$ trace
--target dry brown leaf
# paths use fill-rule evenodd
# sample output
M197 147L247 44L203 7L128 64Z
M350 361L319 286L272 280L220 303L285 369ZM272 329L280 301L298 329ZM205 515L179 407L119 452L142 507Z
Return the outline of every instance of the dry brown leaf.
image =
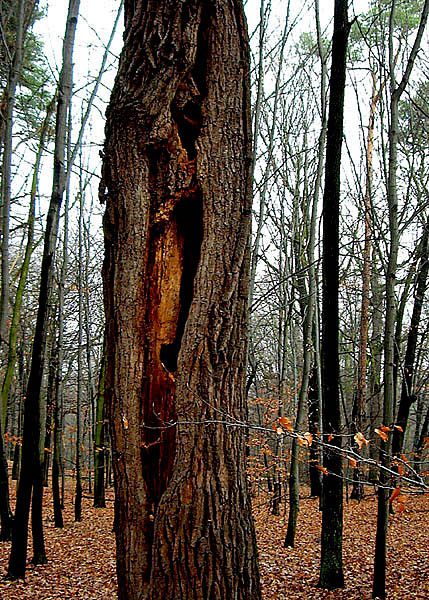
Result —
M357 432L354 436L354 439L359 448L359 450L361 450L363 445L368 446L369 442L364 436L361 432Z
M377 435L385 442L388 440L388 434L381 430L382 429L375 428L374 430Z

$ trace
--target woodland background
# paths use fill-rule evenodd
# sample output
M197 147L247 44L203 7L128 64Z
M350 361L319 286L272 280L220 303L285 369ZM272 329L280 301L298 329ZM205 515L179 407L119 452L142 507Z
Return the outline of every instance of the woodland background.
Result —
M391 216L387 200L392 71L401 82L420 21L423 0L399 0L389 29L390 0L351 3L343 154L340 235L340 385L346 493L361 502L349 506L351 560L362 566L362 548L372 557L375 505L370 497L379 478L380 449L388 447L397 475L391 504L394 510L391 538L395 552L389 583L396 598L427 597L427 514L429 423L429 316L427 301L429 257L428 184L429 71L427 30L423 36L412 74L399 103L398 160L398 260L395 268L394 371L394 419L383 424L383 361ZM317 563L317 499L324 474L321 446L315 441L321 431L320 388L321 218L332 30L331 12L317 2L263 1L247 3L252 62L254 187L247 392L249 404L248 473L258 526L265 595L285 594L284 585L293 586L296 599L309 590L295 588L295 581L314 580ZM103 257L102 210L98 197L104 114L117 66L121 33L120 2L109 2L102 18L87 8L78 21L73 88L66 130L66 191L60 215L53 276L50 286L40 426L46 486L52 469L56 474L58 501L64 504L66 527L78 538L99 522L88 541L110 538L111 517L90 507L111 504L110 444L103 397L103 342L104 320L101 275ZM19 474L24 402L27 391L37 310L44 232L51 188L54 129L53 104L59 73L58 47L66 21L59 23L59 4L40 3L24 22L19 69L14 61L19 43L15 0L1 0L2 41L0 50L2 171L0 339L3 444L12 482ZM280 561L289 562L291 550L279 550L286 536L306 559L309 571L300 580L295 569L285 576ZM291 499L298 497L302 484L299 520L284 530ZM71 504L77 521L84 518L84 529L73 530ZM355 589L343 598L370 596ZM363 575L350 567L349 583ZM389 65L389 30L394 56ZM75 498L84 495L82 513ZM98 551L101 569L104 541ZM13 89L12 115L7 116ZM394 588L404 577L408 583Z

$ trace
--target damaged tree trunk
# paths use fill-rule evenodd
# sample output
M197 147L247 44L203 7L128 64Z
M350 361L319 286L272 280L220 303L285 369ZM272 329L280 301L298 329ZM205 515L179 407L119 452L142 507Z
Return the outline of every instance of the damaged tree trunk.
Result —
M125 44L107 118L101 199L106 201L104 282L107 325L107 364L105 392L111 425L116 498L115 512L119 598L123 600L260 599L256 546L245 474L245 397L246 317L248 284L252 150L250 121L248 39L240 0L177 0L125 1Z

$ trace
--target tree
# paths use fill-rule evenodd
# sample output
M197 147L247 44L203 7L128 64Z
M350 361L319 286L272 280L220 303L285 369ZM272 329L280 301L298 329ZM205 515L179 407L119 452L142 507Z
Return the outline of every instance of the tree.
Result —
M339 281L339 232L341 151L343 132L344 98L346 71L347 44L349 31L347 4L340 0L335 0L329 109L326 149L325 184L323 202L323 267L322 340L321 350L322 360L323 435L332 436L332 445L341 447L341 409L339 393L339 307L338 303ZM324 467L330 472L323 482L322 495L322 511L321 562L319 584L322 588L332 589L344 586L344 580L342 562L342 526L343 504L342 456L336 451L327 451L324 457Z
M24 424L21 468L12 536L12 544L7 577L11 579L24 578L26 569L28 526L30 503L32 499L33 563L40 564L46 561L42 522L42 474L40 450L40 398L46 343L48 319L48 301L52 286L53 264L58 229L59 215L65 184L65 152L67 112L70 100L72 83L72 54L80 0L70 0L63 49L63 64L60 77L56 121L56 130L52 195L47 218L40 283L36 328L33 343L31 365L24 410Z
M389 212L389 230L390 236L388 254L388 263L386 273L386 310L384 334L384 377L383 422L389 426L393 424L395 383L394 372L394 336L396 313L396 302L395 285L399 247L398 206L397 180L399 119L399 103L402 95L408 84L420 45L429 12L429 0L425 0L422 10L418 31L400 82L396 81L393 39L393 33L395 18L395 0L392 0L389 21L389 69L390 93L389 161L387 192L387 200ZM378 504L376 542L374 561L373 598L386 598L385 584L387 537L387 533L389 513L388 508L388 475L384 469L380 474L380 484L378 490ZM380 461L383 466L389 465L389 456L391 449L390 437L380 452Z
M125 2L125 43L107 117L101 197L106 202L104 283L107 326L107 366L105 392L111 423L116 499L117 568L120 599L260 598L257 556L245 471L245 378L252 149L251 144L248 43L242 5L238 0L142 2Z

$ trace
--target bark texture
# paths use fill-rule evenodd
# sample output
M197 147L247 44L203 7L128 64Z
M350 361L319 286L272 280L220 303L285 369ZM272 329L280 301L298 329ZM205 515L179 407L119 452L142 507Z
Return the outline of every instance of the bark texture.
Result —
M108 113L101 198L106 201L104 282L107 323L107 364L105 394L110 415L116 495L117 568L120 600L260 599L256 548L245 474L245 395L246 317L249 261L251 140L250 126L248 41L241 3L237 0L140 1L125 2L125 44Z

